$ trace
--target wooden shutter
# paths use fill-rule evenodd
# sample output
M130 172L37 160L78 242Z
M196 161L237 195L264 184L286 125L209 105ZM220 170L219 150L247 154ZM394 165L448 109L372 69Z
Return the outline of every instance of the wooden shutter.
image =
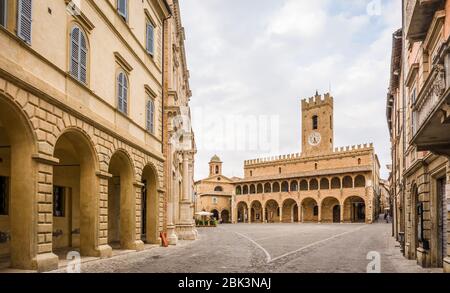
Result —
M126 76L125 73L121 72L118 77L118 105L119 111L120 111L125 114L127 114L128 104L127 98L128 96L128 81Z
M150 98L147 103L147 130L151 133L153 134L154 132L154 112L155 108L154 101Z
M19 0L18 3L18 36L23 40L29 44L31 44L32 26L32 0Z
M154 28L152 24L151 23L147 23L147 51L151 54L153 55L154 53Z
M80 43L79 45L80 30L77 26L72 29L71 36L71 64L70 69L71 75L77 79L79 79L79 73L80 75L79 68L80 61L79 58L80 58L79 53Z
M80 73L79 80L84 83L87 83L87 46L86 39L84 33L80 31L80 59L79 57L80 63L80 67L79 71Z
M7 19L7 1L5 0L0 0L0 25L6 27Z

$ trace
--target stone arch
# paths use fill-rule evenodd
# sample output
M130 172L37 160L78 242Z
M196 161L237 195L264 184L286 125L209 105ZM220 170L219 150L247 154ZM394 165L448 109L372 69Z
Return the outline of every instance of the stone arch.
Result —
M265 218L268 223L279 223L280 221L280 207L277 201L272 199L269 200L265 202Z
M230 213L228 209L223 209L221 212L221 223L225 224L230 223Z
M270 182L269 184L268 182L264 184L264 193L270 193L272 192L272 188Z
M242 187L240 186L236 186L236 195L241 195L242 193Z
M303 199L301 203L301 221L304 222L318 222L319 220L318 215L314 211L317 206L318 208L318 204L317 202L314 198L308 197L304 199Z
M339 200L334 197L325 197L321 202L321 217L320 221L324 223L340 223L341 221L340 204ZM335 209L337 205L338 209Z
M307 191L309 190L309 186L308 181L304 179L305 180L301 180L300 185L300 190L303 191Z
M277 193L280 192L280 184L278 182L274 182L276 183L273 183L272 189L273 193Z
M319 184L317 179L311 179L309 183L310 189L308 190L318 190L319 188Z
M341 189L341 181L338 177L334 177L333 179L332 177L331 184L331 189Z
M141 201L141 230L142 240L148 243L155 244L159 244L159 206L158 179L158 175L156 167L151 163L147 163L143 170L142 174Z
M353 178L350 176L345 176L342 181L342 184L343 188L353 188Z
M246 202L245 202L242 201L237 204L237 222L240 223L248 223L248 206Z
M298 191L298 182L297 180L293 180L292 182L291 180L290 186L290 190L291 192L295 192Z
M71 127L62 132L55 143L53 156L59 160L59 163L55 164L53 168L53 185L54 201L53 230L58 232L58 236L53 237L53 247L57 249L66 247L79 248L82 255L93 256L98 256L98 248L96 244L97 235L98 231L97 220L98 215L97 204L99 200L99 180L96 173L99 167L97 154L94 146L90 138L81 128Z
M256 186L253 184L251 184L250 187L250 194L256 194Z
M289 183L287 181L283 181L281 185L281 192L289 192Z
M249 194L249 189L248 185L244 185L243 188L243 194L245 195Z
M320 181L320 188L321 190L325 190L330 189L330 184L328 179L326 178L322 178Z
M262 223L263 221L263 214L262 216L263 210L262 205L260 201L256 200L252 202L250 206L251 208L251 222L254 223Z
M356 177L354 183L355 187L360 188L366 187L366 180L364 176L363 175L359 175L357 176Z
M263 186L260 182L257 186L257 192L258 194L262 194L263 192Z
M362 223L366 222L367 211L366 210L366 203L364 199L362 197L358 196L348 196L344 201L343 207L344 209L343 213L345 222L356 223Z
M34 260L38 253L37 249L38 211L36 202L38 196L41 192L35 181L38 175L40 166L41 165L31 158L37 154L38 149L36 135L25 113L19 108L17 104L11 101L11 96L0 94L0 143L3 147L0 151L0 155L7 168L2 168L0 175L9 187L7 195L9 202L9 207L5 216L9 221L5 222L6 229L9 233L9 241L4 244L10 263L11 267L21 269L35 269ZM57 257L54 256L54 266L57 267ZM47 205L52 203L45 199L46 195L42 194ZM26 93L20 90L20 93L26 95ZM41 184L47 188L48 184ZM50 233L47 237L51 237ZM39 262L37 265L39 270ZM47 236L42 234L43 237Z
M298 216L299 216L298 211L298 207L297 203L294 199L290 198L288 198L283 201L282 208L282 222L286 223L290 223L297 222L299 221Z
M136 221L135 216L136 206L135 179L133 162L128 153L123 149L119 149L113 154L109 163L108 173L113 176L108 181L108 242L113 248L130 249L136 249L136 231L135 233Z
M219 215L220 217L219 211L216 209L214 209L210 211L213 215L212 216L215 220L219 220Z

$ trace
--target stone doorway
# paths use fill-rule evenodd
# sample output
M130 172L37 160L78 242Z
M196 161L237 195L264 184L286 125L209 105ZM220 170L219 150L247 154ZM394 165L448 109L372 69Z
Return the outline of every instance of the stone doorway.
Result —
M341 221L340 216L341 210L340 205L335 205L333 208L333 223L340 223Z

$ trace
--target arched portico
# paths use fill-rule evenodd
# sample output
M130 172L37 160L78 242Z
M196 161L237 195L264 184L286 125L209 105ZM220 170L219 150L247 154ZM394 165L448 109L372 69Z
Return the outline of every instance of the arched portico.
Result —
M294 199L288 198L290 199L286 199L283 203L282 214L282 222L286 223L290 223L297 222L299 221L298 215L299 216L297 203Z
M141 201L141 240L147 243L154 244L159 244L159 205L158 184L158 180L157 173L153 165L148 165L144 167L142 175Z
M108 186L108 242L113 248L130 249L136 249L136 233L135 210L134 175L132 161L125 151L119 149L111 158L109 166L109 173L113 176L109 179Z
M260 201L253 201L251 204L251 222L254 223L262 223L263 221L263 210L262 205Z
M327 197L322 200L321 205L321 222L324 223L340 223L341 221L340 208L340 204L339 200L333 197Z
M319 220L319 209L318 204L316 200L312 198L306 198L302 201L301 208L301 222L318 222Z
M224 223L230 223L230 212L228 210L224 209L221 213L221 222Z
M240 223L248 223L249 216L248 213L248 207L247 203L243 202L239 202L237 205L237 222Z
M268 223L278 223L282 220L280 219L281 211L278 202L274 200L268 200L265 205L265 218Z
M365 201L362 197L356 196L352 196L347 198L346 198L343 205L344 209L343 214L344 222L357 223L362 223L366 222L366 205Z
M98 215L97 204L99 193L99 183L96 174L96 170L98 170L98 162L96 153L92 143L86 135L79 129L72 128L65 131L58 139L55 145L54 152L54 157L58 159L59 163L54 165L53 170L53 232L53 249L60 249L68 248L80 250L81 255L88 256L98 256L98 230L96 219ZM65 259L66 255L62 253L62 258Z
M49 208L51 212L51 191L52 169L49 160L41 160L35 143L36 137L26 117L9 98L0 94L0 175L3 195L6 201L0 217L0 231L7 231L7 241L0 244L0 254L4 255L12 268L45 270L57 268L58 262L57 256L51 253L52 249L51 239L52 235L52 224L51 213L47 213ZM48 178L42 173L45 179L41 178L41 184L37 184L40 171L46 171ZM43 246L39 249L38 235L40 233ZM38 219L38 214L42 212L42 217Z

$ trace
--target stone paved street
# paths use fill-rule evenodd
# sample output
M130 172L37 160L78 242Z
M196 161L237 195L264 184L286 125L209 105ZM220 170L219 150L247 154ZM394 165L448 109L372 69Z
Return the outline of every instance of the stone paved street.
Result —
M376 251L381 254L381 271L386 273L403 272L441 272L441 269L423 269L418 267L414 261L405 260L400 253L395 241L390 237L391 231L391 226L387 224L375 224L371 225L359 224L241 224L237 225L223 225L218 228L209 228L199 229L199 240L192 242L181 242L178 246L167 248L157 247L137 253L131 253L120 255L110 259L87 262L82 265L82 272L141 272L158 273L162 272L187 273L206 273L217 272L221 273L256 272L266 273L271 272L305 272L309 273L320 272L348 272L365 273L369 262L366 258L369 252Z

